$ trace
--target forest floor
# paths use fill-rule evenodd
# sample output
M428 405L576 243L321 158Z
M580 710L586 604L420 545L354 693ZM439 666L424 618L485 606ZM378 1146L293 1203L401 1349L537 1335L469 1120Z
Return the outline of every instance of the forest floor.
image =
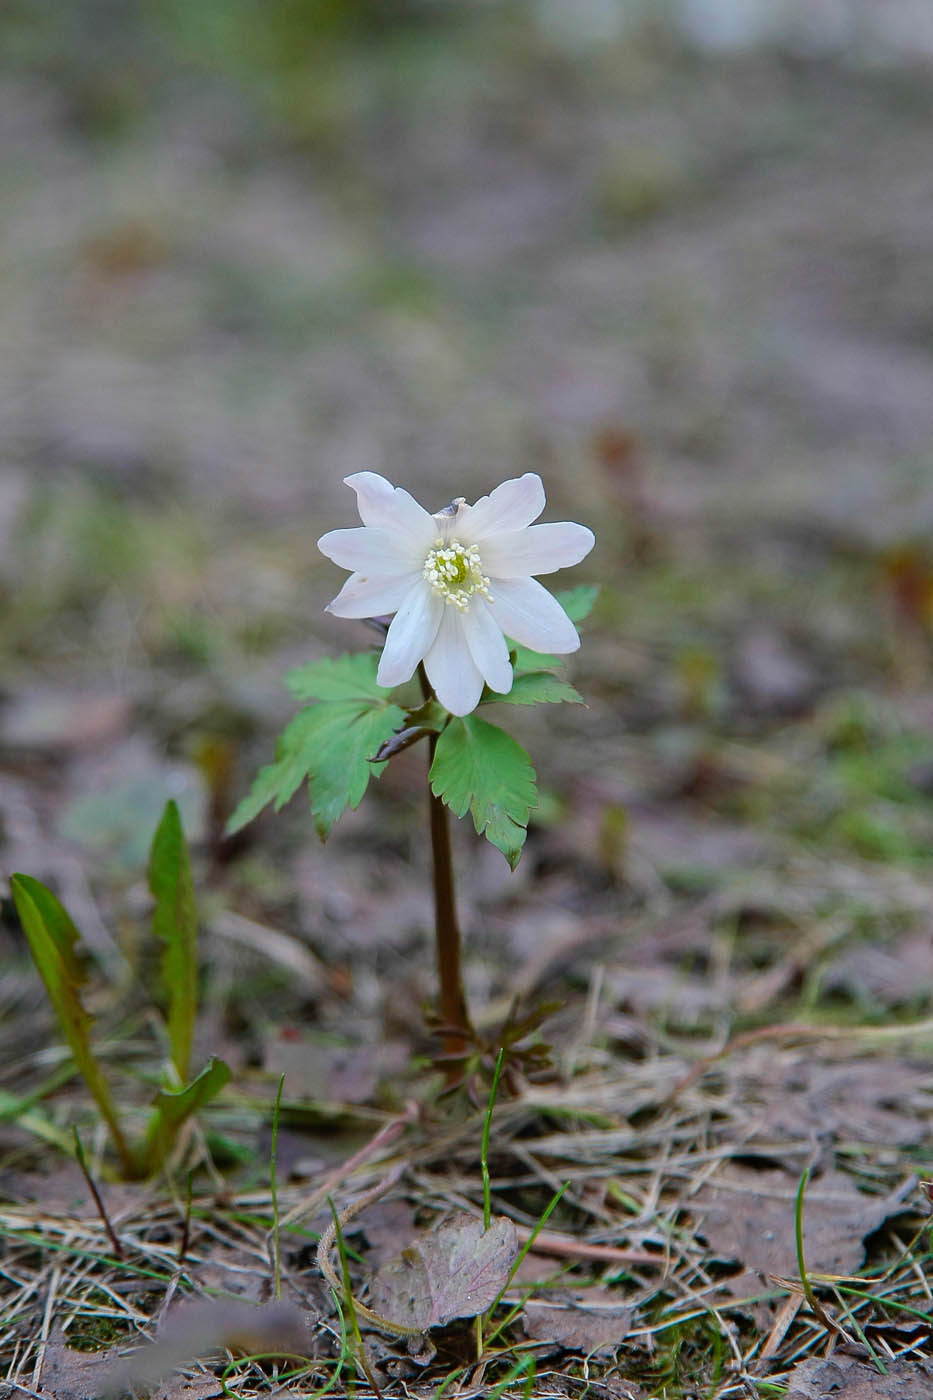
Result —
M762 54L703 60L655 34L569 55L510 6L408 14L362 38L337 5L326 41L308 44L301 8L203 4L155 21L126 6L104 42L76 17L64 62L37 14L10 22L1 81L4 303L0 324L0 895L0 1395L99 1396L112 1381L170 1399L266 1395L616 1397L620 1400L933 1396L933 1257L925 1183L933 1152L933 176L928 74ZM402 754L322 847L302 797L227 841L222 827L292 711L281 675L299 662L366 645L365 628L323 614L342 577L314 548L324 530L355 522L346 474L379 470L434 509L532 469L546 481L549 520L578 519L597 531L597 549L569 580L602 588L569 672L589 707L547 705L507 716L536 765L542 797L516 872L464 822L454 834L469 1000L491 1045L512 1004L560 1003L543 1027L553 1065L498 1093L483 1152L488 1087L440 1100L424 1009L435 993L422 750ZM178 800L195 856L203 979L194 1059L223 1056L233 1075L161 1177L122 1182L35 971L7 889L20 870L53 887L83 934L95 1041L118 1100L134 1122L151 1098L165 1055L154 1000L146 852L167 797ZM426 1340L362 1331L363 1357L315 1262L329 1197L342 1212L354 1295L371 1300L373 1271L402 1253L432 1290L440 1230L483 1220L485 1163L492 1207L527 1242L562 1191L494 1313L478 1326L461 1300L441 1297ZM73 1158L78 1127L103 1209Z

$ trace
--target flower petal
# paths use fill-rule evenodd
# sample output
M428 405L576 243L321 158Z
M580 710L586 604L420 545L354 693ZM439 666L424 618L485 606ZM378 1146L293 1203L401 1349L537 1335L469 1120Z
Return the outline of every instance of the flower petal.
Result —
M480 598L474 597L467 611L461 615L462 627L472 658L490 689L498 693L506 693L511 689L513 676L507 644L501 630L493 618L486 603Z
M493 601L488 605L494 619L504 633L522 645L543 653L565 654L577 650L580 644L580 639L573 624L558 602L541 584L530 578L516 579L497 579L492 587Z
M445 607L443 601L420 577L402 602L389 628L377 673L377 681L381 686L391 687L409 680L415 669L435 640Z
M492 578L512 578L547 573L579 563L591 550L595 542L595 535L587 527L571 522L533 525L522 530L494 534L483 539L481 553L483 571Z
M352 574L336 597L327 606L326 610L341 618L367 618L393 613L399 608L407 595L419 580L419 575L413 572L391 576L367 576L358 572Z
M317 542L320 551L339 566L371 576L408 572L421 568L424 559L405 536L394 535L387 530L363 527L334 530L323 535Z
M472 656L464 634L462 615L455 607L444 605L444 615L432 645L424 657L425 669L438 700L452 714L461 716L471 712L476 706L481 696L484 682L483 677Z
M405 540L414 550L427 552L436 536L436 527L430 514L404 489L395 487L383 477L373 472L359 472L345 478L345 483L356 492L359 512L364 525L385 530Z
M541 477L534 473L526 473L520 478L508 480L497 487L487 496L480 498L474 505L462 508L457 521L458 537L467 543L478 543L488 535L514 531L529 525L545 507L545 495Z

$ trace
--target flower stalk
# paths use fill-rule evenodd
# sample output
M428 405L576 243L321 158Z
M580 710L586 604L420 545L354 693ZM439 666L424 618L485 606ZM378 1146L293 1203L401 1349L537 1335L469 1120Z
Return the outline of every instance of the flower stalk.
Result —
M431 839L436 951L439 985L439 1012L444 1031L444 1054L460 1055L469 1043L472 1031L462 979L460 930L457 914L448 807L434 792L428 779L429 822ZM426 703L433 694L422 664L419 668L419 676ZM432 765L439 735L435 733L429 736L428 774Z
M439 1009L445 1029L444 1053L459 1053L465 1048L470 1032L470 1023L462 981L461 962L461 939L456 909L448 810L445 804L428 787L433 873L436 943L439 982ZM430 741L430 756L432 760L438 737L432 734Z

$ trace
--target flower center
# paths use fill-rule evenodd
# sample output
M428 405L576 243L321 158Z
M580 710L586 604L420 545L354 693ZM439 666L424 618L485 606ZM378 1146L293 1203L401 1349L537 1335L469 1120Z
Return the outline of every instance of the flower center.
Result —
M439 537L425 559L423 577L446 602L465 612L473 595L477 593L490 601L489 578L483 575L481 558L476 547L471 545L467 546L455 539L445 540Z

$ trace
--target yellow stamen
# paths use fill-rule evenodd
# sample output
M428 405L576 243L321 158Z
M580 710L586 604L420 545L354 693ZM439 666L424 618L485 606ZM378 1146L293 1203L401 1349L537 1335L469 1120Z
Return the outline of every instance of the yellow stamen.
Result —
M423 577L446 602L465 612L471 599L477 592L488 601L492 601L489 591L489 578L482 574L482 562L477 548L472 545L467 546L455 539L445 540L439 536L426 558L423 570Z

